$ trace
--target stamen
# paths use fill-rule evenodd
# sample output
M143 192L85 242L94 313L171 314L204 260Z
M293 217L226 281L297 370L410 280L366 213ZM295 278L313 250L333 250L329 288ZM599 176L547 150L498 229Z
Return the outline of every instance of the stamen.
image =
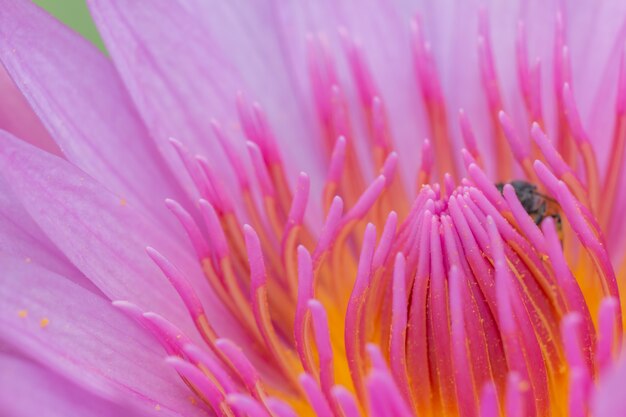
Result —
M500 110L498 117L506 138L507 138L512 152L517 161L523 169L526 176L532 183L536 181L530 156L530 150L522 144L513 125L511 120L506 113Z
M465 330L464 308L462 292L465 285L465 280L456 266L452 266L448 278L448 288L449 298L448 305L450 312L450 323L452 354L452 361L454 368L454 376L456 384L456 393L459 406L459 412L462 417L472 417L476 416L477 405L476 403L477 397L474 391L474 384L472 378L472 372L469 361L468 352L468 342Z
M406 354L407 301L406 289L407 285L406 282L405 259L403 253L398 253L395 260L393 276L392 297L392 317L390 347L390 352L389 356L392 373L401 388L404 397L411 402L411 395L408 390L409 386L409 378L407 373Z
M525 384L516 372L510 372L507 378L505 401L506 417L523 417L527 414L525 405L524 392L527 388L527 383Z
M402 397L395 384L391 376L380 370L374 370L368 376L366 382L369 405L373 416L382 417L389 415L389 414L400 417L412 417L413 413Z
M596 212L599 202L599 176L596 157L586 133L583 128L577 108L569 84L566 83L563 88L563 101L569 128L580 150L585 166L585 170L587 182L587 191L590 197L591 203L591 208Z
M332 390L333 397L334 397L340 406L343 413L345 417L362 417L355 400L351 392L341 386L335 386Z
M295 346L303 366L306 372L312 373L314 368L313 354L310 348L311 344L308 324L310 319L310 315L307 302L314 297L313 269L310 254L304 246L300 245L297 249L298 253L298 288L297 301L294 324L294 334Z
M510 151L506 145L506 140L497 118L498 113L503 109L498 80L495 67L493 53L491 43L488 17L485 9L481 9L479 13L479 30L478 45L479 63L481 74L481 78L488 102L494 130L496 154L499 162L497 166L498 178L500 180L506 181L510 179L512 174L511 165L511 155Z
M240 413L248 416L249 417L271 417L270 415L257 400L247 395L243 394L231 394L226 397L227 403Z
M210 354L206 351L193 344L189 343L183 346L184 353L189 357L190 361L195 362L198 367L206 374L208 373L215 378L218 387L222 389L227 394L237 392L237 388L234 382L228 374L223 366Z
M480 154L477 147L475 135L470 123L469 119L463 109L459 109L459 122L464 143L465 147L472 157L478 161L478 165L481 165L480 161L481 159Z
M481 398L480 417L500 417L497 392L493 382L488 382L483 388Z
M357 395L363 403L366 397L363 382L363 375L364 361L362 355L364 348L364 335L360 330L361 326L362 308L364 304L371 277L371 269L375 246L376 238L376 229L373 224L368 223L364 234L361 252L359 259L357 274L353 289L349 299L347 310L345 316L345 347L348 365L356 391Z
M265 395L258 373L252 364L247 358L240 348L228 339L221 338L215 341L215 345L228 361L232 367L238 374L248 391L258 400L262 400Z
M334 376L333 353L326 311L323 306L319 301L313 299L308 301L308 308L311 314L313 327L315 336L315 342L319 357L319 376L321 388L330 403L332 400L331 389L334 384Z
M274 359L286 378L293 383L294 373L298 368L291 355L293 353L283 347L274 328L270 315L267 296L267 278L260 241L254 229L248 225L244 225L244 233L250 267L251 286L250 289L250 297L252 301L253 311L257 326L266 344Z
M308 374L305 373L299 376L299 381L306 394L307 397L313 409L318 417L333 417L333 413L327 401L314 378Z
M284 402L278 399L272 397L268 397L265 402L265 404L271 413L272 413L277 417L298 417L294 410L290 406Z
M214 386L208 378L199 370L191 364L177 357L168 357L165 362L173 367L188 380L192 383L206 401L211 405L213 409L219 416L228 417L234 417L234 415L226 403L224 397L218 388Z
M430 141L425 138L422 144L420 168L419 167L416 183L418 191L422 185L427 184L430 180L432 171L432 167L434 162L434 152L431 145Z
M436 149L435 156L437 160L437 167L441 170L440 175L447 172L451 174L454 178L458 178L456 165L451 157L452 146L450 142L450 137L446 112L446 108L441 89L434 60L431 53L429 44L424 39L418 18L411 20L411 26L413 49L413 53L417 77L422 90L423 99L428 113L431 135L435 142Z
M199 332L209 345L212 345L216 338L216 334L209 322L203 307L195 292L189 283L183 278L182 274L179 270L157 251L151 247L147 247L146 251L149 256L161 270L182 299L190 314Z
M245 165L230 139L226 137L221 127L216 120L211 120L211 126L213 131L218 140L220 145L227 157L238 181L241 190L245 190L249 189L249 181L247 175L247 170L245 169Z
M190 214L177 202L171 199L166 199L165 203L168 208L175 216L186 232L199 260L202 260L210 256L210 250L208 245L198 226Z
M596 362L601 372L605 372L615 359L621 347L621 340L618 335L620 334L619 328L622 324L618 321L620 305L617 299L613 297L608 297L601 302L599 312L598 325L599 331L596 349Z

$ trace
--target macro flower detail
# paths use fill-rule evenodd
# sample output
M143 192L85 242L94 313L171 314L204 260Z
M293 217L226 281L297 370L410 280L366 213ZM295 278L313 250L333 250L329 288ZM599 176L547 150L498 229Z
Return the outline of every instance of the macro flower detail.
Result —
M10 416L146 416L150 415L239 417L532 416L608 417L626 414L620 384L626 376L622 346L624 323L621 295L626 281L624 226L624 146L626 142L626 8L617 1L586 5L528 2L480 5L467 2L409 4L405 2L209 2L198 0L135 2L88 0L89 7L107 47L108 57L27 0L0 0L1 77L0 134L0 414Z

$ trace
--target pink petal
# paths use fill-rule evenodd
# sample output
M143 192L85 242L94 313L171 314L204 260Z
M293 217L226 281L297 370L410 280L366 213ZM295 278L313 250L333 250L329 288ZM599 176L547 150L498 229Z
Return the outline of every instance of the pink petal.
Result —
M42 266L51 271L64 276L82 286L96 292L100 291L58 250L29 215L25 214L25 210L2 178L0 178L0 251L20 259L25 263L35 263Z
M116 66L134 102L150 131L170 164L178 166L177 158L169 149L168 138L174 137L184 142L192 151L201 153L222 172L225 164L216 139L211 133L211 118L217 118L228 137L242 138L241 128L236 109L236 96L239 91L249 94L259 94L246 83L254 77L244 78L241 73L247 69L244 61L231 61L227 45L220 43L224 32L212 33L201 21L199 12L185 7L179 3L165 0L132 2L91 0L89 4L93 16ZM299 126L299 130L292 129L288 135L283 135L284 143L291 142L295 148L295 137L307 133L289 102L283 102L279 113L271 109L268 116ZM267 90L275 100L277 81L263 78ZM299 168L307 169L313 166L307 158L300 158L305 164ZM243 150L243 141L239 140L236 144L239 150ZM230 25L223 30L236 30L236 25ZM263 106L265 97L251 97L259 100ZM265 63L272 62L271 57L264 57ZM281 74L272 74L278 79ZM263 31L254 36L262 36ZM224 18L222 25L227 25ZM166 27L172 30L162 30Z
M90 417L107 417L119 415L133 417L143 415L140 412L118 403L102 399L74 384L63 377L26 360L0 353L0 388L0 414L4 416L17 417L30 417L34 416L57 417L75 416Z
M0 264L3 272L0 277L0 340L2 344L60 374L82 388L109 400L130 402L145 410L151 410L158 404L161 409L175 415L179 413L192 415L201 414L187 399L189 393L183 383L163 362L164 353L150 335L112 306L109 301L91 293L60 276L33 264L27 264L5 255L0 255Z
M145 254L145 246L153 246L178 267L203 301L210 317L221 317L215 322L218 329L228 328L229 322L209 288L190 247L177 244L177 240L146 216L145 212L120 199L82 172L68 163L13 138L9 134L0 132L0 170L16 196L24 206L26 210L48 237L65 255L83 273L108 297L113 300L119 299L131 301L145 310L152 310L162 315L190 335L194 334L189 318L178 296L167 280Z
M148 209L165 225L174 227L174 220L162 203L166 197L180 199L182 194L158 153L111 63L95 46L50 16L31 2L2 0L0 4L0 60L67 158L87 173L130 202Z
M3 100L0 100L0 128L9 132L49 152L59 155L63 154L62 153L31 108L4 68L0 68L0 96Z

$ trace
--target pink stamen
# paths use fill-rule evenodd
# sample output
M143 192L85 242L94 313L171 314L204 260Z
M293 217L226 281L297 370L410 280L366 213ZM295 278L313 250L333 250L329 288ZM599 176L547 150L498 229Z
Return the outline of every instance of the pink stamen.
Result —
M282 164L277 142L270 128L266 117L259 103L254 102L252 106L252 109L254 120L257 126L258 136L261 141L258 146L263 150L265 160L268 165L275 164Z
M215 200L214 205L218 208L220 212L224 212L228 213L233 212L234 205L229 193L225 189L223 184L210 167L209 163L205 158L198 156L196 160L206 181L210 185L206 188L213 189L213 196Z
M312 373L314 368L314 362L311 351L307 347L311 345L308 341L307 325L309 318L307 302L314 296L313 268L310 254L304 246L300 245L297 250L298 260L298 289L297 300L294 324L294 335L295 345L302 364L306 372Z
M427 332L427 314L426 310L430 261L430 232L432 213L427 209L423 212L417 246L419 250L414 259L419 260L413 281L413 286L408 320L407 339L407 369L410 375L415 376L410 380L412 391L417 402L421 399L428 398L434 393L430 383L431 374L429 369L428 346L422 341ZM413 263L409 254L408 265L412 267ZM418 410L422 410L424 406L418 403Z
M381 175L386 178L387 181L390 185L393 180L397 170L398 156L396 152L391 152L387 157L381 170Z
M506 213L508 211L505 200L493 183L477 165L471 164L468 168L468 173L470 178L476 186L484 195L489 201L492 204L502 213Z
M332 394L335 399L339 405L345 417L362 417L362 416L359 410L355 399L351 392L341 386L336 386L332 388Z
M596 361L601 372L605 372L613 362L617 354L620 350L621 341L618 335L620 333L618 329L621 324L618 320L620 307L617 299L613 297L607 297L601 301L598 318L598 339L596 347Z
M509 116L504 112L500 110L498 117L505 135L508 140L511 150L515 158L522 167L525 168L529 167L530 161L529 162L530 151L527 147L523 145Z
M286 236L291 229L297 225L302 225L308 201L310 188L310 181L309 176L305 173L301 172L298 178L294 195L289 213L288 212L287 224L285 228L284 236Z
M171 199L166 199L165 203L168 209L172 212L184 229L197 255L200 260L207 258L210 254L210 250L208 245L197 224L190 214L177 202Z
M562 177L567 174L575 175L570 167L563 159L554 146L549 140L537 123L533 123L531 130L531 136L540 149L550 167L558 177Z
M409 381L407 372L406 355L406 340L407 314L408 310L406 288L407 287L405 266L406 262L403 253L398 253L395 260L393 275L392 296L392 318L389 354L392 374L400 386L403 393L404 398L411 402L411 395L409 391Z
M342 41L342 45L348 61L352 74L353 79L356 81L357 90L359 94L362 106L367 109L371 105L373 97L377 95L376 88L372 76L366 63L361 49L349 34L345 28L340 28L339 33Z
M413 414L410 408L406 403L390 375L380 370L373 370L367 378L366 381L370 410L373 416L378 417L385 417L391 415L399 417L412 417Z
M260 241L258 236L252 227L248 225L244 225L245 246L247 250L250 269L250 297L252 301L252 307L257 327L274 359L287 378L291 377L294 370L291 367L286 356L287 352L283 347L276 333L272 320L270 316L267 295L267 275Z
M590 391L592 384L589 374L586 370L579 368L575 368L570 371L569 380L568 405L569 417L585 417L589 415L588 405L589 401Z
M479 159L479 152L477 147L475 135L470 123L469 119L462 108L459 112L459 122L464 143L465 146L473 158Z
M462 417L475 417L477 414L476 396L474 392L474 385L472 379L472 370L469 362L468 353L468 344L464 314L464 309L462 291L467 288L464 277L456 266L452 266L448 275L448 288L449 298L448 307L450 311L450 325L452 352L452 363L454 367L454 376L456 384L456 393L459 406L459 412Z
M349 299L347 310L345 316L345 347L348 365L357 394L362 401L365 399L365 389L363 385L363 363L362 352L364 348L364 337L363 333L359 331L360 327L360 319L362 316L362 310L365 300L371 277L371 270L376 240L376 229L373 224L368 223L364 234L355 283Z
M376 270L385 264L389 254L396 235L396 230L398 219L397 212L391 211L387 217L387 219L381 235L380 241L375 251L371 269Z
M269 413L265 409L258 401L252 397L248 395L242 394L229 394L226 398L226 402L233 408L243 414L249 417L271 417Z
M340 197L336 196L333 200L326 219L319 236L317 245L314 251L313 257L317 266L322 255L330 249L335 239L340 228L343 210L343 201Z
M205 316L205 312L203 307L193 288L183 276L181 271L177 268L162 255L157 251L151 247L147 247L146 252L163 273L180 296L192 317L196 320L200 317Z
M246 142L249 153L259 185L264 196L273 197L275 196L275 191L274 186L259 147L256 143L250 141Z
M440 391L442 404L447 413L456 409L452 401L455 397L455 388L454 373L451 361L452 357L450 338L449 319L449 313L445 302L440 301L446 299L446 285L443 255L440 234L440 221L438 216L432 216L430 232L430 281L427 307L430 311L428 323L428 334L432 341L434 356L433 361L434 373L438 378L437 385Z
M503 195L523 235L527 238L535 249L540 253L544 254L547 252L546 247L545 240L539 228L528 214L522 205L517 196L514 189L510 184L506 184L503 189Z
M489 382L485 384L482 390L480 405L480 417L500 417L497 392L493 382Z
M263 394L260 387L260 379L256 370L252 364L247 358L240 348L228 339L221 338L215 341L215 345L224 355L228 360L232 366L237 372L249 392L256 393L255 398L260 399L259 394Z
M246 191L249 187L249 182L245 165L230 139L226 137L222 129L216 120L212 120L211 124L213 131L226 155L231 165L236 176L241 189Z
M516 372L510 372L507 378L505 400L506 417L523 417L527 415L524 399L524 385L521 378Z
M360 219L364 217L374 204L385 188L386 182L385 176L381 175L375 179L361 195L352 208L344 215L343 223L346 224L351 221Z
M384 106L382 101L378 96L373 97L371 106L372 108L372 120L374 136L374 145L380 148L385 152L390 148L390 139L388 135L388 130L387 128L388 122Z
M510 369L517 371L520 375L523 381L530 381L529 376L528 365L525 358L519 338L519 333L512 304L512 298L516 296L510 293L513 291L512 287L510 272L506 263L502 242L494 223L492 219L488 217L487 222L487 226L493 251L493 260L495 268L495 282L497 302L498 320L501 333L506 354L506 358Z
M341 179L344 167L346 154L346 140L344 136L337 137L330 160L330 165L329 165L327 181L333 183L339 183Z
M277 417L298 417L294 410L288 404L281 400L272 397L268 397L265 401L265 404L271 413Z
M331 389L334 384L334 376L333 353L326 311L322 304L314 298L308 301L308 308L311 314L316 346L318 351L320 375L320 385L329 402L332 401L331 393Z
M583 127L577 107L570 87L568 83L565 83L563 87L562 93L565 115L567 118L571 132L578 145L582 145L583 143L588 142L588 137Z
M410 21L410 26L412 39L413 53L417 78L422 90L425 101L430 102L443 103L443 95L441 91L440 85L430 45L424 38L421 27L419 15Z
M482 9L479 13L479 33L478 42L479 62L481 73L482 82L486 92L488 101L492 114L497 114L502 108L497 76L494 61L494 57L491 44L488 16L486 9Z
M307 397L313 409L318 417L333 417L333 413L325 397L317 383L311 375L305 373L299 376L299 381L306 394Z
M193 344L188 343L183 346L183 351L189 358L189 359L197 364L205 367L216 379L219 384L224 390L224 392L228 394L237 392L237 387L222 364L207 351Z
M576 312L582 316L586 326L583 339L585 345L591 345L595 332L590 312L580 287L569 268L562 250L561 242L556 230L556 227L552 218L548 217L542 221L541 225L546 244L546 253L551 263L557 283L558 287L563 294L567 304L568 310Z
M136 321L149 330L163 347L168 355L175 355L181 353L180 346L177 337L185 337L182 333L167 321L154 313L145 313L136 305L127 301L118 300L111 303L116 307L121 310L132 319Z
M216 201L215 191L207 181L205 181L199 167L187 148L179 141L173 138L170 138L170 142L176 151L187 172L192 180L194 185L199 193L201 197L213 202Z
M227 408L224 402L224 397L218 388L196 367L178 357L166 357L166 362L187 379L196 387L218 415L222 417L234 416Z
M561 336L565 352L566 359L571 369L580 369L590 371L592 364L589 355L585 354L585 350L589 353L591 346L583 346L582 336L583 330L583 319L579 313L573 312L566 315L561 322Z
M208 234L211 238L211 245L219 259L223 259L229 256L228 246L225 234L218 217L212 205L208 202L201 199L198 203L202 215L207 228Z
M183 346L191 341L174 325L159 314L151 312L146 312L142 314L143 321L148 329L151 331L163 346L168 354L172 354L183 355Z

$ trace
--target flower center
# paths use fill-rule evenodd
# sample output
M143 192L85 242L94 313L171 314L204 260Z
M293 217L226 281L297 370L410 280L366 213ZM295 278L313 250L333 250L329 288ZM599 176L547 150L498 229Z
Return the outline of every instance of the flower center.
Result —
M173 200L167 204L187 232L213 290L245 332L244 350L217 334L200 301L175 266L151 248L148 252L181 296L207 346L196 346L163 318L153 314L141 316L172 356L170 361L190 388L219 415L234 416L233 409L253 415L299 415L351 416L389 409L393 415L475 415L496 416L501 408L513 415L559 415L576 406L586 407L589 385L617 351L622 319L616 281L602 233L616 213L599 204L599 188L613 201L617 187L616 168L600 180L594 154L579 119L570 86L567 49L563 43L563 22L557 23L555 66L557 88L558 140L555 147L544 134L539 84L540 66L527 66L524 26L520 26L517 48L520 86L529 121L533 121L531 145L523 142L503 108L485 13L480 16L478 54L497 163L494 178L487 176L468 116L460 112L460 126L466 149L461 151L463 166L455 163L446 105L433 57L417 18L411 26L415 71L427 112L432 141L424 140L414 187L406 187L398 171L387 111L359 46L343 31L344 48L360 102L355 110L346 99L325 41L309 38L310 77L328 169L321 200L309 199L309 177L301 172L292 193L277 141L261 108L239 95L237 103L250 161L239 154L217 122L212 127L234 172L238 187L233 195L204 158L193 158L180 142L172 141L201 197L198 206L206 227L203 231L190 213ZM622 68L612 168L619 166L626 135L626 77ZM321 229L314 229L306 212L312 204L320 207L326 216ZM358 110L363 113L366 137L356 137L353 128ZM356 143L363 140L370 151L367 161L357 155ZM513 160L518 163L524 182L513 182ZM520 194L520 184L526 184L524 199Z

